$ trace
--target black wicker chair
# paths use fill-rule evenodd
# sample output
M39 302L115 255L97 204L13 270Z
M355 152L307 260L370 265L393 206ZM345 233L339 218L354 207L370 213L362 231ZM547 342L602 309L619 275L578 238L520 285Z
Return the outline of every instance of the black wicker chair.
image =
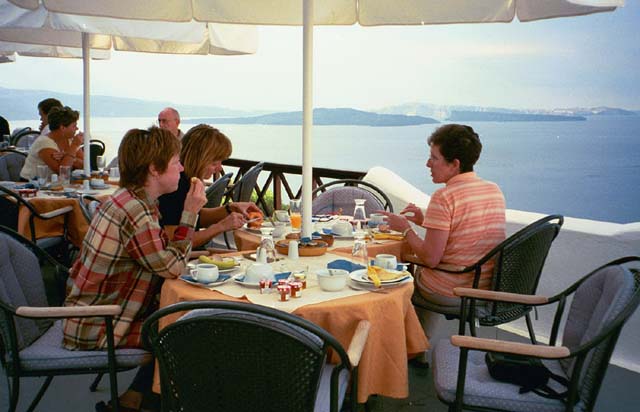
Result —
M96 139L91 139L89 147L90 165L90 170L98 170L97 166L97 162L96 160L98 156L104 155L106 148L105 144L103 141ZM84 146L80 147L84 150ZM86 150L85 153L86 156Z
M365 211L368 216L377 210L385 210L390 212L394 212L392 204L388 196L379 188L373 184L362 180L354 179L338 179L320 186L313 190L312 194L313 198L312 214L324 214L337 213L340 209L343 215L352 215L355 207L354 199L359 198L366 199L365 206Z
M27 153L12 149L2 149L0 156L0 181L12 181L16 182L21 181L20 173L24 165L27 155Z
M593 271L562 292L552 297L510 294L466 288L456 288L455 293L463 299L462 310L466 312L476 299L495 301L516 302L536 306L557 305L553 323L549 332L550 345L527 344L464 336L464 322L460 322L459 335L452 336L450 341L443 339L436 344L433 355L435 388L439 399L448 404L450 412L463 410L536 412L543 411L592 411L594 407L617 340L626 322L640 304L640 257L628 257L613 261ZM558 399L552 399L538 395L533 391L520 391L520 386L495 380L490 377L484 359L485 353L490 351L506 353L526 359L539 359L552 373L568 380L566 387L553 382L549 385L563 396ZM561 346L555 346L562 323L563 327Z
M218 207L221 205L223 198L233 174L234 173L228 173L215 180L206 190L207 204L203 207L209 208L213 208Z
M260 162L253 166L245 173L241 177L238 173L234 182L227 190L225 194L226 202L230 201L237 202L250 202L253 191L257 188L257 180L264 166L264 162Z
M34 410L55 376L103 373L110 373L111 403L117 406L118 397L116 372L128 370L151 361L153 357L142 349L114 349L112 319L122 311L118 305L98 305L90 307L60 307L64 294L64 281L68 274L67 270L36 245L10 229L0 226L0 361L8 379L9 412L18 410L21 377L47 377L27 410ZM73 351L62 348L62 324L60 319L72 317L98 317L104 319L108 345L108 351ZM47 283L46 274L53 276L54 283Z
M101 203L101 200L91 195L83 194L78 197L78 202L83 215L87 222L87 223L91 223L92 220L96 212L97 208Z
M474 273L473 287L478 288L482 266L491 260L495 260L495 265L492 283L492 290L496 291L523 294L535 294L542 270L553 241L557 236L565 219L559 215L549 215L525 227L499 244L474 264L458 271L452 271L441 268L444 272L457 274ZM475 315L468 319L471 332L475 337L475 322L471 320L476 318L480 326L494 326L510 322L520 318L525 317L531 341L536 342L535 335L529 314L533 307L526 305L500 302L477 306L473 303L470 311ZM441 306L425 298L419 291L419 284L416 283L412 299L413 305L426 310L443 314L449 319L458 318L460 313L459 307L447 306ZM413 262L419 270L421 262L413 255L405 255L403 260ZM419 273L414 270L417 283L419 278Z
M36 210L33 205L17 193L0 185L0 209L2 212L0 215L0 224L17 231L18 229L18 219L20 207L26 207L29 211L29 218L30 240L55 257L60 262L66 266L70 266L70 251L72 245L67 236L69 213L73 210L73 206L67 206L45 213L41 213ZM59 217L64 215L63 231L62 235L58 236L47 237L36 239L35 219L48 220Z
M33 130L29 127L27 127L20 130L13 134L10 138L10 145L17 147L21 147L25 148L29 147L33 141L39 137L41 131Z
M142 332L145 344L156 355L159 367L163 411L201 412L207 410L232 411L312 411L316 410L337 412L341 406L350 378L352 394L356 393L357 367L368 334L369 322L363 321L357 326L348 353L336 339L323 329L300 317L264 306L237 302L209 300L178 303L159 310L145 322ZM158 321L168 315L186 311L191 311L175 322L158 331ZM330 355L338 364L326 363ZM351 404L355 408L355 395Z

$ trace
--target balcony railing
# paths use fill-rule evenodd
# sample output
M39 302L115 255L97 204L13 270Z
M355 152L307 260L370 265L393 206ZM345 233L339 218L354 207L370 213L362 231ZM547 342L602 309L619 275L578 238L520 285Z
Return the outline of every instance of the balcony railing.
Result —
M301 195L301 185L293 189L290 183L291 176L302 176L302 166L275 163L265 162L259 179L255 189L257 196L256 204L268 214L272 213L274 209L282 209L283 195L286 195L286 199L299 198ZM351 179L362 179L366 174L366 172L356 171L350 171L334 169L313 167L312 190L330 180L350 178ZM223 166L236 167L238 169L233 178L234 183L244 175L248 170L259 162L255 161L238 159L231 158L223 162ZM266 193L271 190L273 197L273 204L269 204L266 200ZM266 180L263 179L266 174Z

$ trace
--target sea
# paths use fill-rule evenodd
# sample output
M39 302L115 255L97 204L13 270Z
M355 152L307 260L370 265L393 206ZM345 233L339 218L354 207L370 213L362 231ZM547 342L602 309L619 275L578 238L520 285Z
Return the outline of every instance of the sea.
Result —
M585 121L547 122L468 122L480 134L483 150L475 169L479 176L498 184L504 193L508 208L548 214L557 213L565 216L620 223L640 222L640 116L591 116ZM384 166L429 195L440 186L432 183L426 164L428 153L427 138L439 124L395 127L341 126L313 126L313 166L348 170L365 171L374 166ZM264 125L223 125L215 125L233 141L233 158L289 164L302 164L302 128L298 126ZM91 117L91 137L106 142L108 160L116 155L119 142L126 131L133 127L145 128L155 123L155 118L133 118ZM39 120L10 122L12 128L39 125ZM183 131L200 122L196 119L183 119L181 125ZM300 180L293 177L290 182L296 187Z

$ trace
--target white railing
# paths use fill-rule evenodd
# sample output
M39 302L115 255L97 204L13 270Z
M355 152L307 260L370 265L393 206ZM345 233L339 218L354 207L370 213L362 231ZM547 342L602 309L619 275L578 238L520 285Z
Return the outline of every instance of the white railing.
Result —
M542 274L537 293L550 296L564 289L594 269L616 258L632 255L640 255L640 222L623 224L565 217L565 221L558 237L553 243ZM430 197L420 191L389 170L381 167L375 167L370 170L364 179L378 186L389 195L396 211L401 210L409 201L426 208ZM640 373L640 354L637 350L637 344L640 340L640 310L631 317L623 330L612 358L612 363ZM508 209L507 214L507 236L545 215L542 214ZM534 327L539 334L550 329L553 319L553 311L540 311L538 320L534 320ZM524 322L516 322L502 328L528 337ZM541 340L549 337L541 336Z

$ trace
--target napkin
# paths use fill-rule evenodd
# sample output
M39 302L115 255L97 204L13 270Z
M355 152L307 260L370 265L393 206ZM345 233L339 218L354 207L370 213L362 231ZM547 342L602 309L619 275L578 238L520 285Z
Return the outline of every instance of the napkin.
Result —
M274 273L274 278L276 282L279 280L286 279L290 277L291 272L283 272L275 274Z
M375 240L403 240L404 238L405 237L400 234L380 233L374 233L373 236Z
M365 269L365 267L359 264L351 262L347 260L343 259L339 259L328 263L327 266L328 269L341 269L346 270L350 272L361 269Z

